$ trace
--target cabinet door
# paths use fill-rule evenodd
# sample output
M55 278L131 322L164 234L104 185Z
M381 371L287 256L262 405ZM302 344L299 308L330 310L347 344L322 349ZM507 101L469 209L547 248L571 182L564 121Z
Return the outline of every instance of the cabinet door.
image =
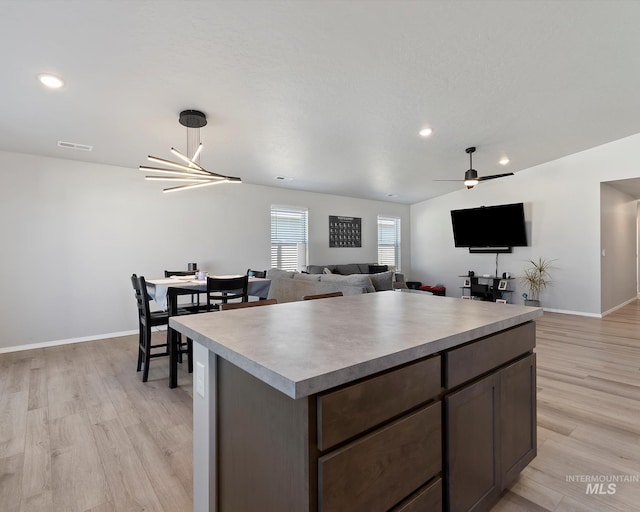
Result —
M447 447L448 461L446 475L449 484L444 487L448 490L447 497L448 509L452 512L462 512L485 509L496 500L501 490L500 483L500 472L497 443L500 438L498 417L500 373L494 373L446 397L445 402L447 418Z
M536 455L536 354L531 354L525 358L501 370L500 400L501 464L503 476L502 487L507 487Z
M329 453L318 459L318 512L383 512L400 502L440 472L442 467L442 411L440 401L396 420L392 423Z

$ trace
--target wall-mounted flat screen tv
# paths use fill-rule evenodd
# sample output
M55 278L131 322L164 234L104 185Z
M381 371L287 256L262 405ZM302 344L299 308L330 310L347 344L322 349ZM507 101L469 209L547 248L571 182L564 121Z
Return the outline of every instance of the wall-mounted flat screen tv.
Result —
M510 247L527 246L527 238L523 203L509 204L457 210L452 210L451 215L453 230L455 247L485 248L490 247Z

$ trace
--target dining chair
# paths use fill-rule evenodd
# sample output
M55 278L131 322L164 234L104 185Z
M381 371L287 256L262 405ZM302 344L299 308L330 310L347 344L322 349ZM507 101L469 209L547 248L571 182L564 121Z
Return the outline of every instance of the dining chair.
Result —
M146 282L145 277L132 274L131 280L135 293L138 311L139 327L139 347L138 354L137 371L143 370L142 382L147 382L148 378L150 360L155 357L168 356L169 350L168 339L165 339L165 343L153 345L151 328L155 326L168 325L169 314L163 311L152 312L149 305L150 299L147 293Z
M344 296L342 291L335 291L337 292L323 293L325 294L309 295L303 296L303 300L311 300L327 298L338 297Z
M240 309L277 304L277 299L265 299L262 300L247 302L224 303L219 305L219 310L224 311L235 309Z
M230 300L240 299L243 302L248 302L248 275L234 277L207 277L207 311L219 310L219 304L226 304Z
M191 295L191 302L180 302L179 307L183 309L189 310L189 312L197 312L202 310L203 306L200 300L200 294L196 293ZM164 272L165 278L169 278L175 276L194 276L196 271L173 271L165 270Z
M247 276L251 277L262 278L266 278L266 275L267 271L265 270L262 271L249 269L247 271Z

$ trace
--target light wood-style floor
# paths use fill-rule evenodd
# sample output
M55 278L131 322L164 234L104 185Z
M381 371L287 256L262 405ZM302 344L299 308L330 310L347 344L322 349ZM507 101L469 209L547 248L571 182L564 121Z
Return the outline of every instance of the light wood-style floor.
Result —
M627 512L640 511L640 301L635 301L602 319L547 313L537 322L537 349L538 455L522 473L519 480L502 498L491 512L542 511L569 512ZM616 483L615 494L587 494L587 483L566 481L582 475L586 477L607 478L617 475L627 476L639 481L629 483ZM609 482L604 482L605 493Z
M140 373L136 372L138 335L0 355L0 511L103 512L120 511L187 512L192 510L192 410L191 377L183 368L179 372L179 389L168 388L168 358L152 359L149 381L142 384ZM164 332L153 333L160 343Z
M56 512L167 511L192 511L192 405L191 375L180 369L178 390L167 387L167 358L153 360L149 381L144 385L135 371L137 336L90 342L0 355L0 511L5 512L49 511ZM640 478L640 301L636 301L601 320L547 313L538 322L538 455L492 511L496 512L545 511L570 512L627 512L640 510L640 482L616 484L615 494L587 495L587 482L567 482L568 477L625 475Z

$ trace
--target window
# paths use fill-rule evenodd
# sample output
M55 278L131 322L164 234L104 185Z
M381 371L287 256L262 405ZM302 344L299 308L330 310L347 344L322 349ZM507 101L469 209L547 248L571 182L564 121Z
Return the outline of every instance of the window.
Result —
M401 270L400 245L400 218L378 216L378 263L382 265L393 265L397 271Z
M271 267L290 271L303 270L307 263L308 229L308 212L306 208L300 208L272 205L271 210Z

